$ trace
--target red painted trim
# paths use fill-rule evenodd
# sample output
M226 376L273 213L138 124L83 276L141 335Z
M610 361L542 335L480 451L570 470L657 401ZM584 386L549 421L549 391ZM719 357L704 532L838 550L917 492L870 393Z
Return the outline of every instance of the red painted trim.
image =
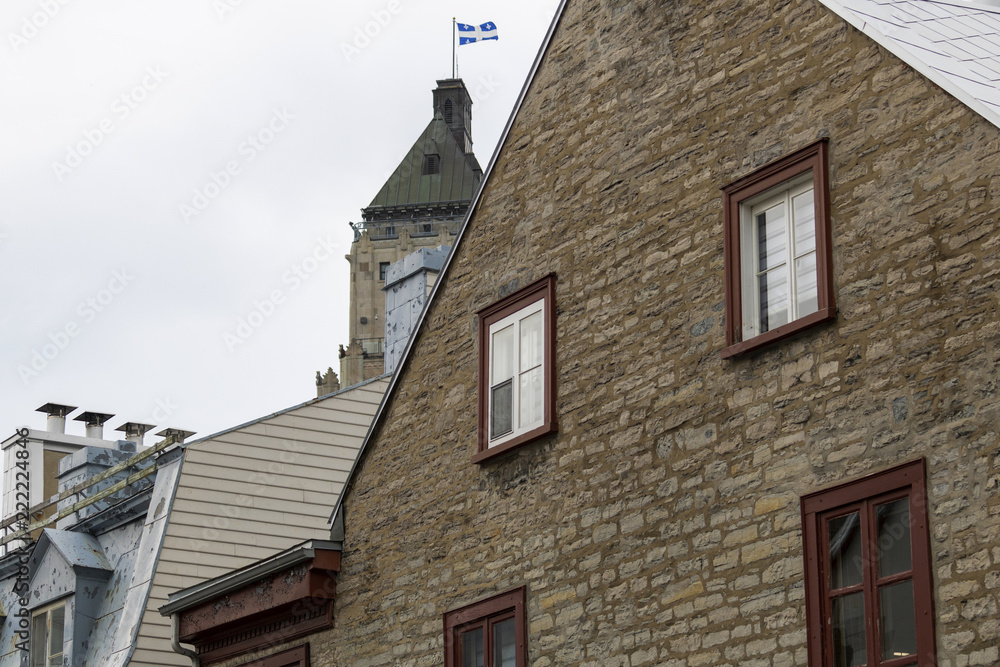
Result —
M179 637L182 642L194 645L204 664L220 661L293 640L332 626L333 601L336 595L336 579L340 566L340 552L317 549L312 559L262 577L235 590L225 592L180 613L180 628Z
M472 455L472 462L479 463L490 460L504 453L558 430L558 422L556 414L556 307L555 294L556 274L553 273L478 311L478 342L479 350L478 373L478 411L476 452ZM492 447L488 447L489 439L489 330L490 325L542 299L546 300L544 310L544 331L545 361L543 377L543 422L539 427Z
M278 653L247 663L242 667L310 667L309 643Z
M515 619L515 640L516 646L515 667L527 667L526 612L526 587L522 587L481 600L447 612L443 616L445 653L445 667L468 667L461 664L461 646L457 639L460 633L481 625L486 630L491 620L505 620L512 615Z
M828 574L823 522L832 517L850 511L861 511L866 554L877 542L874 514L876 505L905 497L910 500L911 570L899 575L899 579L913 581L918 663L922 667L935 664L936 644L934 633L933 592L933 576L930 551L925 462L920 459L826 490L801 497L801 511L803 526L808 660L810 665L825 667L832 664L832 636L825 617L828 592ZM874 605L878 587L892 582L895 577L878 577L875 558L867 558L868 569L861 589L865 591L869 663L887 667L912 663L912 657L880 662L875 654L878 644L878 629L876 619L869 606Z
M836 310L832 271L832 228L830 214L828 159L828 140L822 139L774 162L722 188L723 194L725 289L726 345L721 354L723 358L731 358L785 338L835 318ZM742 286L740 209L743 202L812 169L816 228L817 277L817 312L761 335L744 341L742 337Z
M837 310L822 309L818 311L743 342L736 343L722 350L721 356L725 359L740 355L792 336L825 322L835 319Z

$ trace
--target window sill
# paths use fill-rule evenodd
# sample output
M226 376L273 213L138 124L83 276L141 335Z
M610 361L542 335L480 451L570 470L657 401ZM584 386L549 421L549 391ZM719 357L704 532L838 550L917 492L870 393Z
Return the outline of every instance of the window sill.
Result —
M557 424L553 421L542 425L534 429L496 445L482 450L473 455L471 459L473 463L483 463L494 459L512 450L520 447L536 440L544 436L557 431Z
M822 323L834 319L836 315L836 307L825 308L775 329L747 340L739 342L723 349L721 355L723 359L731 358L760 348L772 343L786 338Z

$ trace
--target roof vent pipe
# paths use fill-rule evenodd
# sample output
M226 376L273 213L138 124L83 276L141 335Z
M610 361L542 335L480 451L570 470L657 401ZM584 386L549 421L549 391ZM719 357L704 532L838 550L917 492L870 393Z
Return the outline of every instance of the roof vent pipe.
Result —
M47 403L35 410L48 414L46 428L47 432L65 434L65 419L68 414L77 409L77 407L52 403Z
M155 426L136 422L128 422L114 429L117 431L121 431L125 433L124 439L135 443L137 450L143 447L144 434Z
M111 419L114 415L112 414L92 412L85 412L74 418L75 421L81 421L86 423L86 437L98 439L103 439L103 426L105 422Z

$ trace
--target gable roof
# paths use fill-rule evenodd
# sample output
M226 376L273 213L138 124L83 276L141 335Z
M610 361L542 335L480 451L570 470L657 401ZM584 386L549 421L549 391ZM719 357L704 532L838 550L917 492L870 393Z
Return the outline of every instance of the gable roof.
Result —
M1000 9L980 2L964 2L960 0L819 0L826 6L925 76L995 125L1000 125Z
M818 0L825 6L995 125L1000 126L1000 92L996 85L1000 80L1000 72L990 91L973 85L976 81L951 72L964 72L967 67L986 77L978 65L985 67L988 60L1000 68L1000 10L980 3L937 0ZM483 185L477 192L460 227L451 251L413 329L387 389L366 434L329 519L333 539L343 539L343 503L361 462L395 393L398 382L416 344L438 292L446 281L450 266L464 237L467 228L478 207L484 191L531 85L546 55L553 36L564 14L568 0L561 0L482 178ZM966 27L968 43L977 45L981 50L967 59L961 51L952 51L951 66L936 68L929 64L930 56L923 54L923 59L903 46L908 43L902 39L907 33L902 29L894 31L891 23L883 22L880 30L871 19L866 21L864 12L877 13L879 7L888 7L886 11L908 30L925 31L931 26L946 26L954 19L971 24ZM951 32L949 39L957 40L963 36ZM927 23L922 29L910 24L918 22ZM981 28L973 27L975 18L982 22ZM886 33L897 33L897 39L891 39ZM967 64L975 60L981 61L976 65ZM939 45L937 49L950 50Z
M479 165L473 154L466 154L455 138L442 115L437 112L420 136L372 201L368 208L402 206L440 202L471 200L479 184L481 176ZM423 174L424 155L437 155L440 159L439 173Z
M42 532L33 552L29 567L29 577L33 579L38 569L50 547L61 556L67 565L76 571L105 572L109 573L115 569L108 560L103 549L95 537L88 533L82 533L46 528Z
M448 256L414 326L384 395L371 422L351 468L342 486L329 520L332 532L337 533L343 530L341 506L361 461L388 405L398 383L403 366L407 363L429 312L432 303L443 283L470 221L481 200L485 187L480 187L475 193L474 198L465 215ZM568 0L561 0L552 20L494 150L482 179L483 186L487 182L502 150L532 82L542 62L562 17ZM336 534L333 539L339 539Z

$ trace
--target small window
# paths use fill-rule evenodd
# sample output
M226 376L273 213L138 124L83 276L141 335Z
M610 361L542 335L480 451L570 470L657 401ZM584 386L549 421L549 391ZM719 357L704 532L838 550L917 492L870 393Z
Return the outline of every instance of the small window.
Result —
M388 269L391 263L389 262L379 262L379 281L385 281Z
M791 335L834 317L835 310L832 281L831 232L827 175L827 143L825 139L769 165L723 189L725 225L727 344L722 357L730 357Z
M527 667L525 608L525 590L524 587L448 612L444 615L445 667Z
M445 122L449 125L451 125L453 121L453 103L450 98L445 100L444 105L444 113L443 113Z
M31 625L30 646L30 667L62 667L63 661L64 628L65 618L65 604L60 604L33 613Z
M246 663L243 667L310 667L309 644L305 644L291 649Z
M479 312L480 377L479 382L479 427L478 450L472 461L479 462L556 430L555 409L555 276L551 275Z
M931 577L924 466L922 459L839 487L805 496L802 500L803 529L806 559L806 589L809 663L818 667L897 666L931 664L935 651Z
M440 156L436 154L425 154L423 157L423 162L422 175L426 175L439 174L441 171L441 163Z

